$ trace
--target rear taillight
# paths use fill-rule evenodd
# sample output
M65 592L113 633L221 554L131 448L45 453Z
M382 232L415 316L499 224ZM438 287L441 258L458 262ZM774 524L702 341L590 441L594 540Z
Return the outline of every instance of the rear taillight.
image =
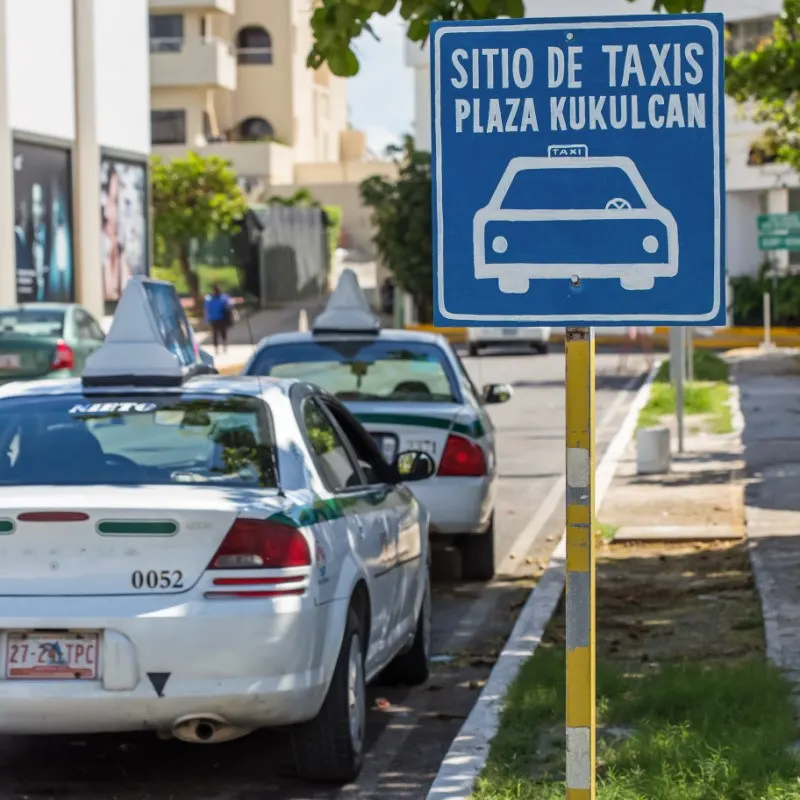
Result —
M447 440L438 471L439 476L479 477L486 474L486 460L484 452L478 444L462 436L451 434Z
M208 568L212 570L245 569L281 569L297 567L306 567L311 565L311 552L305 537L299 530L272 521L249 519L237 519L223 541Z
M41 523L64 522L72 522L85 521L89 520L89 515L83 512L67 512L59 511L57 512L25 512L21 513L17 516L17 520L23 522L36 522Z
M73 370L75 362L74 352L70 346L66 344L63 340L59 340L56 345L53 359L50 370L53 371L66 369Z

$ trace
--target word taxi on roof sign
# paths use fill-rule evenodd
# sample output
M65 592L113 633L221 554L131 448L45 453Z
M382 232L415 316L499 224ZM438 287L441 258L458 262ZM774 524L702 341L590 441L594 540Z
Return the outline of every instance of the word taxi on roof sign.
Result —
M725 324L723 17L718 14L433 23L431 31L435 323L442 326L483 325L627 325L631 324L704 325Z

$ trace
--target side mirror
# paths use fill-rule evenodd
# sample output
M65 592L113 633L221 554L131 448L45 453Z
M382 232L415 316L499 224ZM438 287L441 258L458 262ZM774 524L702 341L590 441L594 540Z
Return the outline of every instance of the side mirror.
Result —
M510 400L513 395L513 390L511 386L507 384L486 384L483 390L483 399L486 404L495 404L504 403Z
M393 479L398 483L419 481L431 477L435 471L435 462L429 454L419 451L405 451L397 455L392 465Z

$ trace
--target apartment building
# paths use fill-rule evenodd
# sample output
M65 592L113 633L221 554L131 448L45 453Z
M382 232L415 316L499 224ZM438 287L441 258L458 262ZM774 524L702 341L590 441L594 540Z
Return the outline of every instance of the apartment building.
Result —
M0 0L0 265L0 306L17 302L78 301L99 317L113 304L131 273L146 273L150 247L147 181L150 135L146 0Z
M800 183L797 173L782 165L757 163L758 159L754 158L753 145L762 132L762 128L753 122L748 110L726 99L727 272L729 276L754 273L765 260L765 254L759 251L756 221L758 214L800 211ZM706 0L706 10L725 14L727 31L726 48L729 54L752 49L765 37L771 34L774 21L781 13L782 0ZM419 148L431 149L431 137L429 50L409 42L406 51L406 64L413 68L415 92L415 137ZM527 14L531 17L596 16L598 12L598 0L568 0L549 6L536 0L526 0ZM603 14L652 14L652 0L603 0L602 9ZM770 256L774 264L781 269L800 265L800 252L775 252Z
M307 175L310 165L330 165L357 161L363 157L363 135L348 129L345 80L332 75L326 66L312 71L305 64L312 42L310 19L312 2L305 0L150 0L150 45L153 151L169 158L190 148L227 157L246 184L294 185L298 170Z

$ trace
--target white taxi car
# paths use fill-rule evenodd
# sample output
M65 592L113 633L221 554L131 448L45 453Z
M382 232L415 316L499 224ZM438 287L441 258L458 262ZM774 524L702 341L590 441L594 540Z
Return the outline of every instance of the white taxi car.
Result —
M227 741L262 727L290 725L298 773L307 779L348 782L357 776L364 754L365 683L380 673L392 680L413 684L427 679L430 630L427 514L405 484L432 474L433 462L425 453L399 453L390 466L365 430L335 398L304 382L256 377L219 377L199 350L171 285L135 277L126 287L106 343L88 361L83 378L9 384L0 389L0 734L82 733L151 730L201 744Z
M414 485L414 492L430 513L431 534L454 541L461 551L464 578L476 580L490 580L495 572L494 511L498 475L494 429L485 405L508 401L513 391L505 384L486 385L481 392L473 384L455 351L443 336L402 330L382 330L351 270L344 270L324 312L313 322L313 330L274 335L262 340L244 369L244 374L298 379L318 385L345 404L373 436L389 463L403 450L426 451L435 462L436 476Z
M547 354L549 350L549 343L551 335L551 328L540 326L507 328L501 327L471 327L467 329L468 350L471 357L479 354L480 350L489 347L500 347L529 348L540 354Z

